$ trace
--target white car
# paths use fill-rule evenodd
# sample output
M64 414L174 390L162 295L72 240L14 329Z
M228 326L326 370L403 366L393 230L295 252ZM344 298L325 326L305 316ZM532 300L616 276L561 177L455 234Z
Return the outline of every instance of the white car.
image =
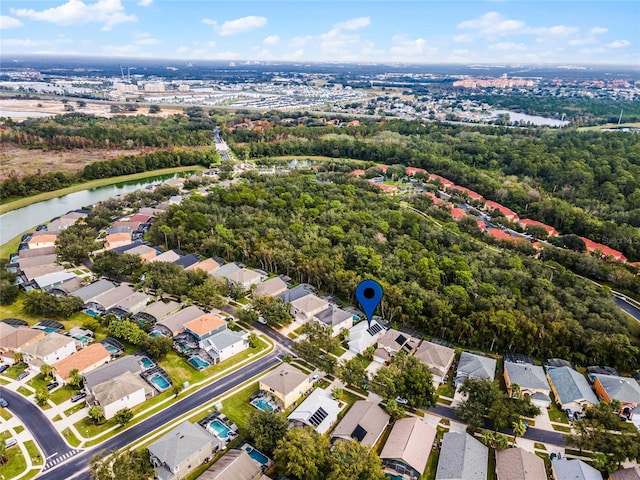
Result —
M395 400L398 404L406 405L408 402L408 400L404 398L398 397L396 397Z
M263 318L265 317L260 316L259 318L258 316L258 322L264 325L267 325L267 321Z

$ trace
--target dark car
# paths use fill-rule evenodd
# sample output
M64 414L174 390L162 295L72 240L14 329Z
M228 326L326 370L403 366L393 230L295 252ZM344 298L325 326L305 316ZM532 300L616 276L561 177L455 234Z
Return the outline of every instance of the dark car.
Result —
M8 403L5 399L0 397L0 407L7 408L9 404Z
M57 382L51 382L53 383L49 383L46 387L46 389L50 391L59 386L59 383Z
M19 381L22 380L30 375L30 372L26 371L23 372L17 376L17 380Z
M10 366L7 364L2 364L4 365L0 365L0 373L2 373L7 370Z
M80 401L80 400L84 399L87 395L85 392L81 392L71 397L71 401L74 402Z

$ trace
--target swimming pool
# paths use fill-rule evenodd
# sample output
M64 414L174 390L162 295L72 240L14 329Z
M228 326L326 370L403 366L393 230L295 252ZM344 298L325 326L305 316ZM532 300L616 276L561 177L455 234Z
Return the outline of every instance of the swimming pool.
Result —
M58 329L53 328L49 327L45 327L43 328L38 328L45 332L50 333L57 333L58 331Z
M201 370L210 366L210 364L199 357L198 356L194 356L190 358L189 358L188 362L197 369Z
M219 438L224 440L228 438L230 430L231 429L217 419L210 422L209 425L210 429L214 431L215 435Z
M393 480L406 480L406 478L404 476L400 475L394 475L389 473L385 473L385 475L388 479Z
M266 412L271 413L275 410L274 409L272 405L269 401L259 398L261 399L256 399L252 401L251 402L252 405L261 410Z
M167 389L170 385L169 383L163 376L159 375L154 375L150 380L150 382L160 390L162 391Z
M161 332L157 331L151 331L153 332L149 333L149 336L154 338L157 337L163 336Z
M87 344L92 340L87 336L81 335L83 336L74 336L73 338L85 344Z
M248 447L246 450L249 456L257 462L263 465L267 465L269 461L268 457L267 457L259 451L252 447Z
M119 349L111 345L107 344L103 344L105 348L110 354L115 355L113 354L117 354L121 351Z
M154 362L149 359L149 358L145 356L140 358L140 363L144 369L148 369L154 366L155 366Z
M91 316L99 316L100 314L101 313L97 311L92 309L87 309L86 308L85 313Z

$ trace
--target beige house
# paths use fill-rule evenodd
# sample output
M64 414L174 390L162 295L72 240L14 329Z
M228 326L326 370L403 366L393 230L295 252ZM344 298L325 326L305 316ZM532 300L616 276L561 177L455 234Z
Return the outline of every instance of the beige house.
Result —
M401 351L403 351L408 355L414 352L420 343L420 339L394 329L388 329L382 337L378 338L377 345L377 349L374 355L374 359L380 363L384 363L388 359L394 356Z
M271 296L273 297L287 290L287 285L282 279L278 277L274 277L258 284L255 289L253 293L254 296Z
M76 342L73 338L55 333L49 333L45 337L26 347L22 350L24 361L34 367L38 368L44 363L50 365L71 355L76 352Z
M340 439L348 440L352 438L358 440L362 445L373 446L379 440L388 424L391 417L375 403L367 401L361 400L355 402L331 434L331 440L334 441Z
M57 233L45 233L38 235L33 235L29 242L28 241L29 249L33 249L50 247L54 247L57 239Z
M291 406L303 395L311 388L312 384L310 377L288 364L285 363L280 366L259 380L259 389L272 395L281 405L285 410Z
M544 462L541 458L534 454L526 451L520 448L508 448L508 449L496 451L496 474L498 480L547 480L546 470Z
M109 250L120 247L128 245L132 243L131 234L123 232L121 233L116 233L110 234L105 237L105 241L104 246L105 250Z
M146 400L147 396L152 397L154 391L138 374L130 372L125 373L94 386L91 391L95 403L101 406L104 410L104 415L107 420L115 416L116 412L124 408L132 408L142 403Z
M314 315L319 313L329 307L329 303L313 294L310 294L295 300L290 303L291 306L290 313L298 323L305 324L312 320Z
M425 341L416 350L415 355L419 360L429 368L433 376L433 383L436 388L444 382L444 378L450 369L455 359L455 350L451 348L431 342Z
M432 445L436 437L436 430L421 419L416 417L408 417L396 421L380 455L385 467L400 475L408 475L412 478L420 478L426 468Z
M514 395L512 385L517 384L520 391L520 395L525 395L529 396L532 402L542 408L548 408L551 403L550 394L551 388L547 380L543 367L529 364L517 363L505 361L503 374L507 390L510 395Z
M195 469L213 457L214 453L221 447L220 442L199 425L185 421L161 437L147 447L150 455L150 461L154 468L158 480L180 480L184 478Z
M77 369L81 375L109 362L111 357L110 354L101 343L94 343L83 349L78 351L66 358L51 365L58 380L66 384L69 380L71 371Z
M25 327L15 328L0 322L0 353L6 363L13 363L13 356L16 352L20 352L25 348L35 343L46 336L45 332L41 330Z

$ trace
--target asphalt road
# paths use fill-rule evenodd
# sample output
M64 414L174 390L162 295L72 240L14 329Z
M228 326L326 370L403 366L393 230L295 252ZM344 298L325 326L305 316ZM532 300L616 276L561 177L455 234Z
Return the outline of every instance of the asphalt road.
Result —
M633 305L622 298L615 296L614 299L618 307L633 317L640 322L640 310Z
M50 420L43 414L41 410L21 395L6 388L0 387L0 396L6 399L9 404L8 410L13 414L19 418L22 423L32 434L48 462L53 462L59 459L67 458L77 453L78 451L68 446L64 439L53 426Z
M290 350L293 344L293 340L283 335L276 331L272 328L267 325L262 324L256 321L252 326L254 328L260 331L269 337L283 347Z
M229 375L203 388L174 404L169 408L147 419L116 436L111 438L95 448L77 455L58 467L44 472L37 478L49 480L89 480L90 476L87 469L91 458L99 452L117 450L133 443L140 438L150 433L189 411L234 388L250 378L263 372L281 362L282 353L276 350L257 361L236 371Z
M564 433L555 431L542 430L534 427L529 427L526 432L523 438L542 443L552 444L560 446L565 446ZM440 405L427 410L440 416L455 420L464 423L464 421L460 419L452 408ZM499 431L512 436L513 432L509 429ZM489 422L485 422L484 428L493 429L493 427Z

